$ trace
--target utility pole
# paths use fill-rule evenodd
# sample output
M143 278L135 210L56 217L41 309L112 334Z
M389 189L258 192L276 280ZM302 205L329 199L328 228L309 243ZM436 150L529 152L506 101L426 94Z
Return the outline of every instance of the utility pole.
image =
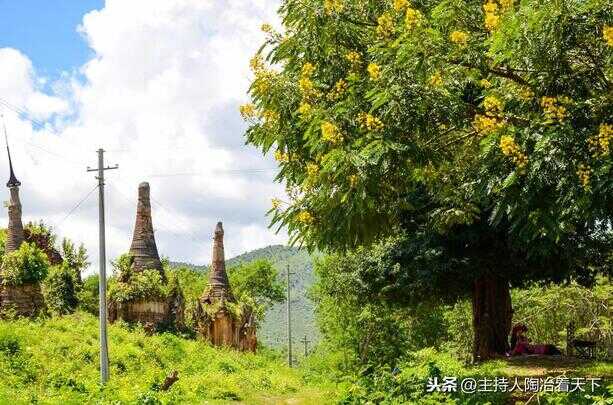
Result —
M304 357L307 357L308 353L308 343L310 343L309 339L308 341L306 335L304 335L303 339L301 341L304 345Z
M98 149L98 168L91 169L87 166L87 172L98 172L98 176L99 202L99 260L100 264L99 283L99 322L100 344L100 375L101 383L105 385L108 380L109 376L108 346L107 339L107 324L106 291L106 262L105 239L105 216L104 193L104 170L118 169L118 165L111 167L104 167L104 149Z
M290 274L291 276L290 269L289 265L288 263L286 275L287 274L286 280L287 282L287 321L288 357L287 359L289 367L292 367L292 348L291 313L291 297Z

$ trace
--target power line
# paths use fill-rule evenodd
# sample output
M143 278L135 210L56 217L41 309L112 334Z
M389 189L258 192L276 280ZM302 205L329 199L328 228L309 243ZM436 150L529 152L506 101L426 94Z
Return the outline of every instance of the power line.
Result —
M98 187L98 185L97 185L93 188L74 206L73 207L68 213L56 226L59 228L65 221L67 219L83 204Z
M249 169L239 170L241 169L233 170L214 170L208 173L202 172L191 172L179 173L157 174L150 174L146 177L153 178L170 177L193 176L208 176L218 174L251 174L262 173L279 170L276 168L263 168L261 169Z
M9 109L17 114L21 118L26 120L33 124L36 127L40 129L49 129L56 134L60 134L56 129L52 127L48 127L46 123L38 120L32 117L34 115L30 111L25 108L22 108L15 105L0 97L0 105L4 107Z

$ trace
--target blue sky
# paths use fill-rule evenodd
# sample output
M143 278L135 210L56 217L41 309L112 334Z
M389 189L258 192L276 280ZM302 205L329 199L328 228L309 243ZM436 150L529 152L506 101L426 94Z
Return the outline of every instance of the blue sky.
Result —
M18 49L27 55L31 59L36 70L42 75L56 77L64 70L70 70L78 67L88 60L92 53L85 41L77 31L77 27L81 22L84 14L91 10L103 8L104 0L0 0L0 48L9 47Z
M286 199L283 186L274 182L275 160L244 144L245 123L241 119L238 106L248 101L247 92L251 75L248 62L268 35L259 30L263 22L278 25L278 0L0 0L0 97L15 108L0 107L7 124L15 168L22 184L23 221L43 221L54 227L59 236L85 243L94 270L97 266L97 195L91 193L96 178L84 169L95 163L97 148L105 148L107 164L119 164L119 169L107 175L107 258L112 260L129 248L133 229L138 183L148 180L156 205L153 216L159 253L174 260L204 264L210 262L211 236L218 220L224 223L227 257L272 244L287 242L287 234L268 229L269 220L265 215L273 198ZM24 114L15 114L16 109L30 111L28 115L48 125L33 127ZM0 178L6 176L6 156L0 153ZM6 223L6 215L0 215L0 226Z

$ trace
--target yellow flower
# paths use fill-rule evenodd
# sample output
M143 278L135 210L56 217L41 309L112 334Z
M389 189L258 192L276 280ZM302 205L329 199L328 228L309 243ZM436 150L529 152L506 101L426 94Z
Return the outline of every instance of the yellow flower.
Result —
M485 26L488 31L493 31L497 27L499 23L500 17L498 13L498 4L492 0L488 0L483 6L485 14Z
M392 34L394 29L394 23L392 17L387 13L383 13L377 20L378 24L376 30L377 35L381 38L385 39L389 38Z
M603 30L603 38L606 42L608 46L613 46L613 26L604 25Z
M490 88L492 86L491 82L486 79L481 79L479 82L480 85L484 88Z
M461 31L453 31L450 35L450 40L454 43L463 46L467 44L469 38L469 34L465 32Z
M277 112L270 110L265 110L262 115L265 125L270 126L275 125L278 121L280 116Z
M306 225L313 223L314 219L310 212L303 210L304 211L300 211L297 216L298 221L304 224L308 224Z
M241 117L246 120L248 119L255 118L257 114L255 107L253 104L249 103L250 104L245 104L240 106L239 108Z
M369 75L372 80L379 80L381 75L381 70L380 66L374 63L369 63L367 70Z
M512 7L513 5L513 0L498 0L502 10L505 11Z
M274 157L278 162L285 163L289 162L289 158L288 154L281 152L283 151L278 150L274 152Z
M473 126L477 132L483 135L487 135L497 130L503 126L503 123L494 117L490 117L480 114L476 114L473 121Z
M304 78L299 79L299 87L303 94L307 95L311 93L313 91L314 87L314 86L312 82L309 78L302 77Z
M312 63L308 62L302 66L301 72L301 76L305 78L310 78L315 70L315 66Z
M301 72L301 76L298 82L298 85L302 93L305 98L312 98L317 96L318 92L315 88L311 78L315 70L315 67L312 63L308 62L302 66Z
M498 26L500 18L498 15L491 13L486 13L485 18L485 24L486 28L488 31L492 31Z
M420 11L417 10L410 7L408 7L406 11L405 19L405 23L406 27L410 29L416 26L419 26L421 22L422 15L421 15Z
M348 87L347 83L344 79L340 79L335 85L332 90L328 93L327 98L330 101L334 101L340 98L344 94Z
M489 113L498 113L502 112L503 108L503 104L499 99L494 96L486 96L483 102L484 109Z
M528 160L527 156L523 153L515 141L513 137L506 135L501 137L500 144L500 148L503 154L511 158L513 162L517 167L520 171L520 174L523 174L524 169L527 164Z
M526 101L530 101L535 95L533 91L529 88L521 88L519 91L519 97L524 100Z
M408 1L406 0L394 0L393 5L394 10L398 12L399 12L405 9L408 5Z
M321 126L322 138L325 141L332 144L338 144L343 141L343 137L338 128L333 124L327 121L324 121Z
M318 168L317 164L311 163L307 163L306 168L308 178L309 177L315 177L319 172L319 166Z
M359 180L358 176L354 174L349 176L349 184L351 188L356 188L358 184Z
M304 117L306 117L310 115L312 111L312 105L307 102L302 101L298 109L299 114Z
M261 27L261 31L265 32L266 33L272 33L273 29L271 25L267 23L263 23Z
M274 198L270 201L272 201L272 209L277 210L281 206L282 202L281 200L277 198Z
M324 0L324 10L327 15L330 15L334 13L338 13L342 11L344 9L344 5L342 0Z
M495 14L498 10L498 6L494 1L490 0L483 5L484 12L486 13Z
M256 73L264 69L264 62L262 57L260 54L256 54L258 55L253 56L250 61L250 67L252 71Z
M352 65L356 65L360 63L361 59L361 57L359 53L355 51L349 51L345 56L345 57Z
M599 155L608 156L610 152L610 145L613 140L613 125L604 123L599 126L599 134L589 138L588 142L593 153L593 156L596 157Z
M585 190L589 190L590 188L591 169L589 165L584 164L580 164L578 167L577 174L580 180L582 186Z
M568 104L572 101L567 97L553 97L543 96L540 103L543 110L548 123L551 123L556 120L561 122L565 119L567 110L565 106L560 104Z
M255 80L253 85L256 92L260 94L267 92L270 88L275 77L275 72L261 68L255 72Z
M368 131L375 132L381 131L384 127L383 122L379 118L364 112L358 114L357 119L363 129L367 129Z
M434 87L438 87L442 85L443 85L443 80L441 75L440 72L436 71L429 79L429 84Z

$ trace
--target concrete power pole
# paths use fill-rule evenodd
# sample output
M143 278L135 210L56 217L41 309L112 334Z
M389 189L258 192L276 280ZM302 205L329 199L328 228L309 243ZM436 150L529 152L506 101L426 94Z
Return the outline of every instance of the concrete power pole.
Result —
M118 169L118 166L108 167L104 167L104 149L98 149L98 168L92 169L88 167L86 172L98 172L97 180L98 178L99 200L99 259L100 263L99 286L99 316L100 350L100 375L101 383L105 385L108 380L109 376L108 346L107 339L107 323L106 290L106 263L105 240L105 216L104 193L104 170Z
M291 276L290 270L289 263L287 266L287 273L286 271L287 277L286 279L287 283L287 321L288 357L287 359L289 367L292 367L292 341L291 318L291 297L290 274Z
M308 345L310 342L307 338L307 337L305 334L303 338L301 341L304 345L304 357L306 358L308 354Z

